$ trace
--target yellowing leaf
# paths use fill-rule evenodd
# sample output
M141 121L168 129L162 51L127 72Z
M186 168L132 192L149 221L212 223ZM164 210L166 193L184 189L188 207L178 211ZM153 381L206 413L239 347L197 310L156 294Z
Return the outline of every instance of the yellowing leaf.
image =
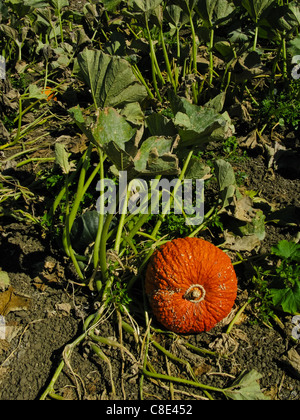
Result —
M65 149L65 145L61 143L56 143L55 146L55 150L56 162L61 168L64 174L68 174L73 168L74 170L74 164L69 162L69 158L70 154Z
M10 286L8 290L4 292L0 293L0 315L5 316L11 311L26 310L29 308L30 304L30 298L25 297L17 294L12 286Z

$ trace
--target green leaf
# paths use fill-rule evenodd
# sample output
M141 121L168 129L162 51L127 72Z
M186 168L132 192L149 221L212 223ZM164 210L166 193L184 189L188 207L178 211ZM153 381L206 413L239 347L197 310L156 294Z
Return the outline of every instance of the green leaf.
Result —
M84 251L89 245L95 241L98 229L99 221L99 213L95 210L91 211L87 211L82 215L75 219L71 232L70 236L74 249L78 251Z
M300 35L299 35L296 37L288 43L288 50L291 55L294 56L300 55Z
M197 5L197 10L202 18L209 26L213 26L218 24L222 21L229 17L229 15L233 12L233 8L227 0L200 0Z
M31 99L47 99L47 96L44 92L43 94L43 89L34 84L30 84L29 87L29 96L27 96Z
M117 6L121 3L122 0L102 0L102 2L106 10L111 11L115 10Z
M129 0L128 4L135 9L136 9L140 12L147 13L153 10L159 6L162 2L164 0Z
M144 119L144 114L139 103L135 102L133 103L129 103L125 105L121 112L121 115L125 116L127 121L132 123L136 125L140 125L143 123Z
M180 28L189 21L189 15L185 14L181 7L175 4L171 4L166 7L164 16L167 21L176 28Z
M55 146L55 153L56 163L61 167L63 174L67 174L74 168L74 164L69 162L69 156L72 155L65 150L65 145L61 143L56 143Z
M174 139L159 136L152 136L145 140L142 144L134 160L134 165L136 171L142 174L149 175L155 175L159 174L166 175L177 175L179 172L178 160L177 156L171 153L171 151Z
M234 400L269 400L262 392L259 385L258 381L263 376L254 369L247 373L244 373L234 382L232 386L224 390L224 394Z
M152 113L147 117L145 122L146 126L149 130L151 135L154 136L173 136L177 134L177 131L172 121L173 120L170 120L166 117L161 114L156 113Z
M220 191L221 198L223 207L228 206L230 200L234 197L236 190L236 183L234 171L230 163L220 159L215 161L215 167L217 179Z
M290 242L286 240L281 240L277 245L272 247L272 253L278 256L278 257L287 259L289 258L296 261L300 262L300 244L298 244L294 242Z
M258 22L262 15L265 11L271 4L276 2L273 0L242 0L242 4L246 9L251 17L255 22Z
M120 149L125 150L125 143L132 139L136 132L136 129L131 126L126 120L125 117L121 116L114 108L105 108L102 110L98 109L96 113L97 119L93 127L92 126L92 131L94 138L97 143L105 148L105 145L113 141Z
M18 33L16 29L15 29L10 26L4 24L0 24L0 32L3 32L4 35L10 38L15 41L16 40L18 39Z
M291 314L295 314L300 312L300 283L298 280L293 288L277 289L270 289L270 295L275 306L281 306L284 311Z
M102 51L86 49L78 55L78 63L84 80L90 88L93 99L96 107L121 107L128 103L135 102L140 102L147 97L147 92L144 86L136 78L129 63L125 59L105 54Z
M4 271L3 270L2 272L0 268L0 291L3 290L4 290L10 286L10 279L8 273Z
M173 121L178 130L181 140L178 148L194 146L192 147L203 149L203 148L207 142L223 140L231 136L233 133L232 129L228 123L228 119L226 117L216 113L213 109L207 108L203 108L200 110L196 110L192 113L188 115L181 112L177 113Z
M210 167L204 163L200 161L197 157L192 157L190 161L185 174L185 178L188 179L204 179L208 177L210 177Z
M201 149L203 149L208 142L213 141L220 141L232 136L234 132L234 128L227 112L221 114L215 111L215 109L209 107L209 105L203 107L192 104L186 99L181 97L176 96L170 92L170 97L171 107L175 116L173 122L180 136L180 141L178 145L179 149L190 147Z
M58 11L60 12L63 7L65 7L69 6L69 1L67 0L51 0L51 3L54 8Z
M79 106L74 107L68 110L70 114L74 120L77 125L81 130L87 137L91 142L96 144L96 143L90 128L89 127L90 123L91 125L91 120L87 117L84 116Z
M247 223L244 225L239 227L240 232L244 235L255 235L260 241L264 240L266 232L265 231L265 217L264 213L260 210L257 210L251 222Z
M290 2L288 6L289 10L291 11L296 22L294 23L297 25L294 25L300 27L300 9L299 5L294 2Z
M226 92L221 92L221 93L214 97L204 104L204 107L213 109L217 112L222 112L225 102L226 96Z

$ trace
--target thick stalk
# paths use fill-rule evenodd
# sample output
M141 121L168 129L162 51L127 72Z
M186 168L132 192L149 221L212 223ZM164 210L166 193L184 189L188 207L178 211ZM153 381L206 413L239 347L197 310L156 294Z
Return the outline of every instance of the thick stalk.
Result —
M176 192L184 178L188 165L193 154L193 150L191 151L190 151L188 156L184 164L183 168L179 177L178 182L174 188L174 192L173 195L170 195L169 203L166 204L166 208L169 208L172 204L174 200L174 196L176 195ZM165 216L165 213L161 215L161 216L157 222L151 234L151 236L156 237Z
M106 251L109 227L114 215L113 213L109 213L106 215L106 219L103 226L100 242L99 257L99 262L101 270L103 282L107 282L108 278L108 272L106 256Z
M167 72L169 79L169 80L171 83L176 94L177 87L174 79L173 76L169 59L166 47L164 40L163 28L161 24L160 26L160 37L163 51L166 67Z
M86 191L85 184L85 180L88 166L90 162L90 156L93 146L90 142L83 164L79 178L76 195L75 198L70 215L70 230L72 227L79 207L83 196L85 191Z
M162 84L164 84L164 80L159 68L157 61L153 43L149 27L147 18L145 16L145 21L148 40L150 48L150 52L151 66L153 82L154 88L158 98L162 103L162 99L157 85L156 73L157 74Z
M99 219L98 224L97 235L95 241L93 252L93 259L94 268L95 270L98 266L99 262L99 250L102 233L104 218L104 213L101 199L103 198L101 196L100 198L100 204ZM98 167L99 165L100 175L100 180L104 180L104 167L103 162L104 164L104 158L102 150L99 150L99 155L100 161Z
M65 228L64 228L62 240L64 248L66 253L71 259L75 267L76 271L78 275L81 280L84 280L84 277L82 273L72 247L70 237L70 228L69 221L70 223L69 217L70 213L69 212L69 195L68 184L69 180L67 175L66 180L66 207L65 224Z
M283 64L283 77L285 81L287 78L287 51L286 44L285 31L282 38L282 46Z
M177 377L170 376L162 374L151 372L150 371L143 368L143 374L146 376L170 382L175 382L200 388L204 390L224 393L224 390L220 388L215 387L206 385L201 383Z
M209 78L209 83L210 87L212 85L214 68L213 57L214 36L214 29L212 26L210 29L210 37L209 54L210 61Z
M193 21L192 14L190 11L190 17L189 15L190 20L190 24L192 35L192 70L195 75L197 74L197 48L196 35L194 26ZM197 82L194 82L192 85L193 100L196 105L198 101L197 86Z

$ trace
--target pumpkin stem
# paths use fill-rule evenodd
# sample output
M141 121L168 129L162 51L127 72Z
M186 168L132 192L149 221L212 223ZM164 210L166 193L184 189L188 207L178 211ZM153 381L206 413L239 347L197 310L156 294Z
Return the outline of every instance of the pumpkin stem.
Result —
M204 300L206 292L203 286L198 284L194 284L190 286L184 295L183 298L188 300L192 302L198 303Z

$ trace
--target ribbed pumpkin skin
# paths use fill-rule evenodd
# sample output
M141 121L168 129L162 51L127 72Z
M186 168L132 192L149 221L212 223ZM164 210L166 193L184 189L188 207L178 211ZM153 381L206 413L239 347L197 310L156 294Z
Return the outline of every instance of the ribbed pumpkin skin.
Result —
M232 308L237 294L237 278L230 259L223 251L207 241L197 238L179 238L171 241L160 247L152 256L146 271L145 288L153 313L158 321L169 330L179 333L196 333L209 330L228 315ZM193 284L202 286L205 290L204 300L197 302L186 299L186 292Z

